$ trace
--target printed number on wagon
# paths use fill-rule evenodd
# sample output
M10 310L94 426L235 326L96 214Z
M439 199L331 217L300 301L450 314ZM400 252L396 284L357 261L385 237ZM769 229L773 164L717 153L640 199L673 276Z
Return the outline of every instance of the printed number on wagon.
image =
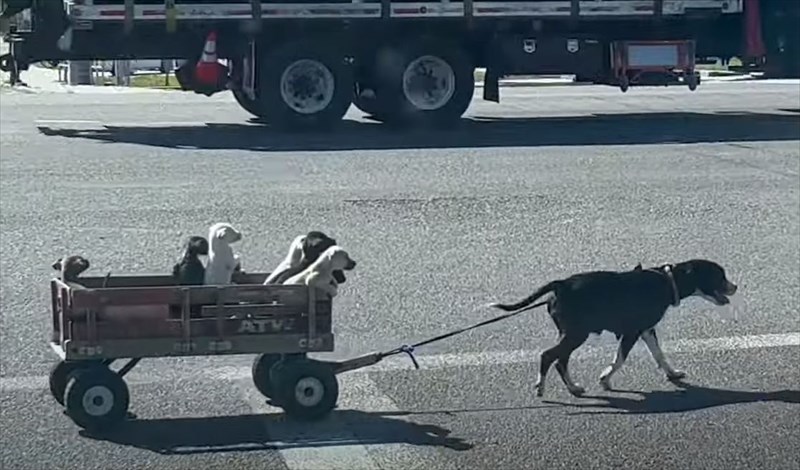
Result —
M323 343L322 338L310 338L312 339L305 338L301 338L298 343L299 348L304 349L313 348L313 349L322 347Z

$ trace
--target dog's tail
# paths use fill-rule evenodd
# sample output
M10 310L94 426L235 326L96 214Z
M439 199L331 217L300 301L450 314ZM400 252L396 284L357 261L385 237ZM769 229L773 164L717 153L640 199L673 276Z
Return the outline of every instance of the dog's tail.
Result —
M491 303L489 306L510 312L515 311L528 306L543 296L554 291L559 283L558 281L553 281L541 287L529 296L519 302L512 304Z

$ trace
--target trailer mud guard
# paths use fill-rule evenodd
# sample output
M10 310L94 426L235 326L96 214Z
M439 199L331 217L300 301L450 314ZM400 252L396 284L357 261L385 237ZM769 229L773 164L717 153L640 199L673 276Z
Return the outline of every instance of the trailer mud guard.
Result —
M484 77L483 98L484 100L499 103L499 75L497 72L496 68L490 66L486 70Z

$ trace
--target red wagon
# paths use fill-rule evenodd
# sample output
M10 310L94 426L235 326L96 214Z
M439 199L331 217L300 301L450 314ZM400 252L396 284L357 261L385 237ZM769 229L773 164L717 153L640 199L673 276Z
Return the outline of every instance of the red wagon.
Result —
M334 351L331 299L317 297L314 288L294 285L261 285L268 273L238 273L232 286L175 286L170 276L81 277L81 286L69 285L55 278L51 282L52 304L52 329L51 346L61 359L52 369L49 377L51 393L75 423L84 428L100 428L115 424L127 416L130 395L124 377L142 358L247 354L257 354L252 367L252 378L257 389L290 416L305 419L320 419L335 407L339 392L336 374L377 363L384 356L374 353L344 362L328 362L307 358L306 353ZM127 363L117 370L111 368L113 361L127 359Z

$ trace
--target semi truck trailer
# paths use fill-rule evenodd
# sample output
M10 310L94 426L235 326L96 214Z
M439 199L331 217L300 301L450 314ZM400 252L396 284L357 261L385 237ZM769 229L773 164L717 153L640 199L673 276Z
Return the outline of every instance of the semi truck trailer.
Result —
M694 64L738 56L747 70L765 70L776 76L797 76L799 66L800 0L441 0L437 1L365 0L290 1L260 0L2 0L3 34L12 51L0 58L0 69L17 72L39 61L177 59L184 64L175 72L183 90L210 95L229 90L244 109L270 125L295 129L328 127L341 119L352 104L382 122L418 125L446 125L460 119L474 97L476 67L485 69L483 99L499 102L499 80L505 76L550 74L573 75L576 81L617 86L688 84L693 91L700 82Z

